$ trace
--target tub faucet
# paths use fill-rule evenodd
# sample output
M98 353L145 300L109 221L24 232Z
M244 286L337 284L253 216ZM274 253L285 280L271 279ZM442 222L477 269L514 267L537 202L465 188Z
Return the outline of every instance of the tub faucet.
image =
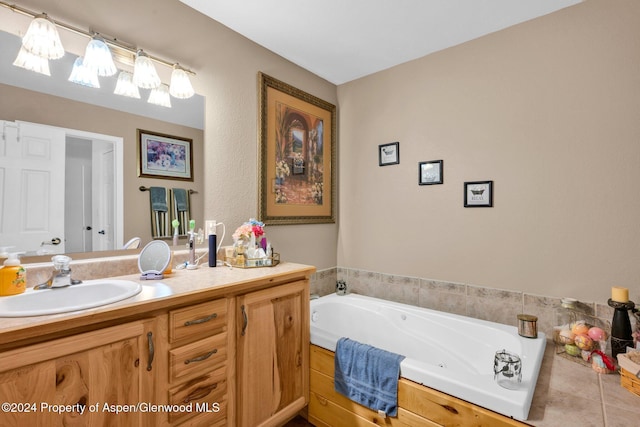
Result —
M345 281L343 280L338 280L336 284L336 294L342 296L343 296L347 294L347 285Z
M74 280L71 278L70 257L62 255L58 255L51 257L54 265L54 270L50 278L45 282L34 287L34 289L39 289L60 288L81 283L81 280Z

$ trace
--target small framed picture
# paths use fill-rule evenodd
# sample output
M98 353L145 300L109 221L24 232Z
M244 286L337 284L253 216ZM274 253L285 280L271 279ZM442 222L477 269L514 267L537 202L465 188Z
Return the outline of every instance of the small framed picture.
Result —
M493 207L493 181L476 181L472 182L464 182L464 207Z
M384 166L388 165L399 164L399 142L393 142L379 145L379 166Z
M192 172L193 168L192 139L137 129L138 145L137 149L138 163L138 177L155 178L190 181L194 180Z
M437 160L435 161L427 161L419 163L419 174L418 178L419 182L419 185L424 185L443 184L443 160Z

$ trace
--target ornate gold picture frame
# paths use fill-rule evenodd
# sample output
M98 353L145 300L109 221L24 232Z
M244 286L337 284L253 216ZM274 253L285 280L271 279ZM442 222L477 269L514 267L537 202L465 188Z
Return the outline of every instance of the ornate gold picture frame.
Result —
M266 224L335 223L336 165L336 107L329 103L260 72L259 74L259 188L259 219Z

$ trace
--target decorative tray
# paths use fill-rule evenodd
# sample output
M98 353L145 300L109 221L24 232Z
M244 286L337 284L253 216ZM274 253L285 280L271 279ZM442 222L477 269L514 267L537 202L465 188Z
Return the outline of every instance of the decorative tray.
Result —
M260 258L243 258L244 262L238 262L237 257L226 257L225 262L233 267L244 268L250 268L273 267L280 263L280 253L273 253L272 257Z

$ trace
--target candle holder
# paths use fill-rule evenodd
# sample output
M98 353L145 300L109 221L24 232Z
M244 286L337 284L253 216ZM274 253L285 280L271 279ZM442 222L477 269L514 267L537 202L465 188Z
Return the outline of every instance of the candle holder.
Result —
M628 313L629 310L633 310L635 308L635 304L631 300L625 303L616 301L609 299L607 304L611 307L615 309L611 327L611 346L613 359L616 359L617 354L626 353L626 347L633 347L633 340L630 319Z

